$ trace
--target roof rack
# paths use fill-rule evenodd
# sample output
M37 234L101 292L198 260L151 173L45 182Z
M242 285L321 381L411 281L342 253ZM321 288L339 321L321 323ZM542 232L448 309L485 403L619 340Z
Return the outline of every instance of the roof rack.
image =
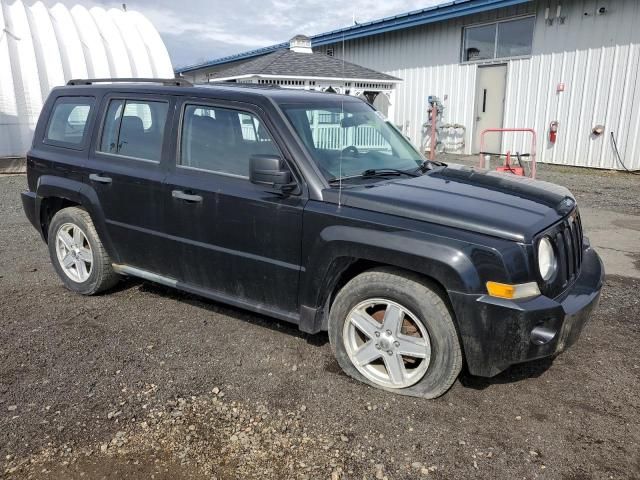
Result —
M96 79L72 79L67 82L67 85L91 85L97 83L153 83L160 84L167 86L189 87L194 85L192 83L186 80L177 78L166 79L156 78L100 78Z
M243 83L220 81L209 81L211 82L197 85L204 87L229 87L238 88L261 89L278 89L283 88L279 85L275 84L265 84Z

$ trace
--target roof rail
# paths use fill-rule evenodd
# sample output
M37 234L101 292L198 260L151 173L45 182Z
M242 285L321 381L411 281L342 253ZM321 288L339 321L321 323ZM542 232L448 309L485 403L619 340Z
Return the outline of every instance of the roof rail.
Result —
M193 86L193 84L187 80L176 78L167 79L155 78L99 78L97 79L72 79L67 82L67 85L91 85L97 83L154 83L161 84L165 86L173 86L186 87Z
M275 84L262 84L246 83L242 83L222 81L212 81L203 84L199 84L199 86L208 87L231 87L235 88L264 89L278 89L283 88L279 85Z

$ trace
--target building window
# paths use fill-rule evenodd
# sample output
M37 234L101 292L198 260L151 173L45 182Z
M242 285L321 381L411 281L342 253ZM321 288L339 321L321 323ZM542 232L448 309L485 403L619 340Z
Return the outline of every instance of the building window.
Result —
M535 22L535 17L531 16L512 20L501 21L494 23L469 27L465 27L463 31L463 50L462 55L463 61L474 61L530 55L532 50L533 34Z
M485 60L495 58L496 24L465 28L464 51L464 61Z

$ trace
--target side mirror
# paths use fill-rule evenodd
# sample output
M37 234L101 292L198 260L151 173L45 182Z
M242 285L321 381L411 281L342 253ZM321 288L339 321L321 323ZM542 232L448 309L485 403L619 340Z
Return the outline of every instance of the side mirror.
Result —
M272 155L254 155L250 157L250 180L252 183L272 186L281 189L289 187L296 184L292 183L292 174L285 162L281 157Z

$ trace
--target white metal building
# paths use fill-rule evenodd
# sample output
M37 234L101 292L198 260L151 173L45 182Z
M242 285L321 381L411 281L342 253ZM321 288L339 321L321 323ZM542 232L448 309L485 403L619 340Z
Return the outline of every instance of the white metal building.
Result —
M59 3L48 9L41 1L26 6L21 0L0 0L0 157L23 156L30 146L35 125L44 101L52 88L63 84L73 78L146 77L173 78L173 68L164 44L155 28L145 17L136 12L113 9L106 11L98 6L88 9L80 5L69 8Z
M531 127L538 132L538 161L570 165L621 169L613 150L612 132L622 158L629 169L640 169L640 31L640 2L636 0L458 0L433 7L325 33L311 37L314 50L340 57L343 53L346 60L403 79L397 88L393 119L418 146L421 142L422 126L427 120L426 101L429 95L439 96L445 105L444 122L464 125L465 137L461 153L476 153L479 132L486 127ZM222 65L266 54L284 46L280 44L180 69L176 72L199 79ZM487 148L525 152L529 150L524 134L505 134ZM549 127L552 121L558 123L557 142L549 142Z

